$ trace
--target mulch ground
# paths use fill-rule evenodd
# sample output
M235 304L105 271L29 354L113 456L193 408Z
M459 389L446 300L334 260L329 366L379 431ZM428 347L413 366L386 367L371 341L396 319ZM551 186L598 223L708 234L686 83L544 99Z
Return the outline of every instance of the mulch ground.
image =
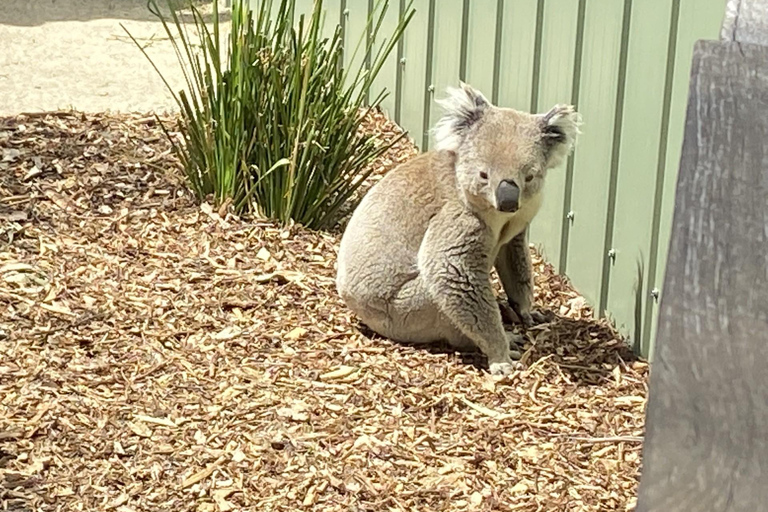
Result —
M195 201L186 189L160 128L150 116L57 114L0 119L0 510L199 511L596 511L633 510L640 468L648 369L605 322L594 320L586 302L536 256L536 304L554 313L553 321L524 332L526 370L504 379L489 377L482 356L404 346L366 333L337 297L334 285L338 233L319 233L254 219L242 220ZM415 152L405 141L376 164L382 172ZM368 125L391 136L397 130L380 115Z

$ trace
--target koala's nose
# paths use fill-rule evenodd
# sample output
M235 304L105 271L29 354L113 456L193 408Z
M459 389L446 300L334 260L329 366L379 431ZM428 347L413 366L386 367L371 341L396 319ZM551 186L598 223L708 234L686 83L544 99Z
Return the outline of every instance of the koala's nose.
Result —
M514 212L517 210L520 191L519 187L514 182L509 180L504 180L498 186L496 192L496 201L498 210L504 212Z

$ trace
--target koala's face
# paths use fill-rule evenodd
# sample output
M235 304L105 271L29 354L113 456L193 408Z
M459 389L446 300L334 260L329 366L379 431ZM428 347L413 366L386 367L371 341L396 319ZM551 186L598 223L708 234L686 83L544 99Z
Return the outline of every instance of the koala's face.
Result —
M448 99L442 102L447 114L439 121L436 130L437 149L455 152L457 156L456 170L458 184L475 205L484 209L491 208L501 212L514 213L541 190L547 169L560 165L571 150L579 132L580 117L571 106L557 105L545 114L532 114L494 106L477 91L462 83L461 89L452 90Z

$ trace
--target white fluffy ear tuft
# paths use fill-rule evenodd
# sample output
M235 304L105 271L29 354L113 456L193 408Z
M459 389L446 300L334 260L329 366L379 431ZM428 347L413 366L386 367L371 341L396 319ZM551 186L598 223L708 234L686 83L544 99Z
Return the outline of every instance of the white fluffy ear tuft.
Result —
M479 91L460 81L460 88L447 88L448 96L444 99L436 101L444 110L444 115L436 124L434 131L437 150L446 150L456 152L470 128L479 121L483 114L491 105L489 101Z
M546 168L553 168L559 166L572 151L576 144L578 137L581 133L580 128L582 124L581 116L572 105L557 105L548 112L540 115L544 125L542 129L547 161Z

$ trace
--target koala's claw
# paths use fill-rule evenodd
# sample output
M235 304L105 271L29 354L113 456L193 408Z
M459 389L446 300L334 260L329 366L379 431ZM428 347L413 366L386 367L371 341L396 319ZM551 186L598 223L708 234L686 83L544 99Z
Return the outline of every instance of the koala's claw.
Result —
M525 328L529 328L539 324L544 323L548 321L547 317L541 312L536 310L532 310L523 312L517 307L513 305L513 309L517 315L521 322Z
M524 339L522 335L509 331L505 331L505 335L510 348L519 346L524 343Z
M495 363L491 363L489 366L489 370L491 375L498 376L505 376L509 375L515 371L523 369L522 363L515 361L510 361Z
M519 316L520 320L524 327L528 328L533 326L534 325L534 321L533 317L531 313L525 312L527 313L518 313L518 318Z
M523 325L527 328L533 327L533 326L545 321L545 318L538 312L532 312L528 313L522 313L520 316Z
M522 353L517 349L523 345L524 341L523 336L506 330L505 333L509 347L509 355L510 359L516 361L522 358Z

